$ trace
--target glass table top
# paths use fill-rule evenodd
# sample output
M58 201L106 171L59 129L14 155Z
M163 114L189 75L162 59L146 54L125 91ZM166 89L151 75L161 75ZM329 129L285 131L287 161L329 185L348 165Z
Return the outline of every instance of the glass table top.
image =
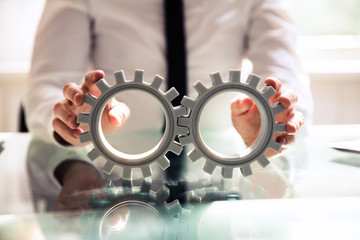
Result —
M133 181L110 181L103 188L76 193L75 197L83 209L67 212L47 212L37 213L30 211L5 212L0 214L0 239L357 239L360 234L360 170L360 154L332 149L329 145L338 141L351 141L360 139L360 125L345 125L341 126L313 126L307 144L307 163L294 168L284 186L282 181L272 177L277 173L270 169L258 169L254 177L239 179L236 184L228 180L213 178L169 184L158 179L137 179ZM28 135L0 133L0 141L4 141L4 150L0 157L0 164L5 165L4 161L12 155L10 142L21 139L25 142L29 140ZM10 208L13 203L4 196L12 190L3 188L1 192L3 209ZM282 188L282 194L275 193ZM289 176L285 168L285 177ZM287 190L291 194L283 194ZM11 163L6 163L7 169Z

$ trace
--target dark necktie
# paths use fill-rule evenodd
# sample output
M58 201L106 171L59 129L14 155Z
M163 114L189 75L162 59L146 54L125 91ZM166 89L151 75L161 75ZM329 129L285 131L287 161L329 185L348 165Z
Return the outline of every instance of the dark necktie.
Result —
M179 95L173 102L174 106L180 105L181 98L186 94L187 84L186 48L186 43L184 19L183 2L182 0L164 0L164 15L165 25L164 25L166 40L166 49L167 71L167 78L168 88L175 87L179 94ZM183 161L185 157L184 150L180 156L178 156L170 152L166 155L169 159L171 163L170 167L166 171L166 175L168 182L172 183L178 181L181 177L184 166Z

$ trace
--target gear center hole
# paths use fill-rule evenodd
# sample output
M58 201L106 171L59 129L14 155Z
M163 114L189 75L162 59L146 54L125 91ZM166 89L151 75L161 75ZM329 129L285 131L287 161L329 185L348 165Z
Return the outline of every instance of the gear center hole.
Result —
M258 108L257 100L246 93L239 90L230 90L226 91L223 91L208 99L204 104L199 117L199 134L203 144L208 150L218 158L224 158L231 160L232 158L247 157L262 140L262 131L264 131L266 118Z
M116 105L120 104L118 116L123 117L122 114L123 108L121 104L125 104L130 111L128 118L114 131L106 132L102 125L100 131L103 135L105 140L115 154L124 158L136 159L143 158L143 154L151 154L158 148L164 135L164 121L166 118L161 104L158 99L147 92L139 89L129 89L117 93L113 96L116 101L110 100L106 103ZM102 114L101 122L109 121L107 115ZM103 112L106 108L106 105L103 110ZM124 119L119 120L123 121Z

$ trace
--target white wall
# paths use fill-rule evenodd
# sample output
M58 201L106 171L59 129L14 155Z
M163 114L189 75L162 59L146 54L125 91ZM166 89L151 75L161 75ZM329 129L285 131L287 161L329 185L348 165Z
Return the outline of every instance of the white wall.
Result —
M314 124L360 124L360 74L333 74L331 77L326 75L311 74L312 76L311 88L314 100Z
M25 77L29 67L29 60L31 55L35 31L42 11L45 0L0 0L0 87L0 132L17 130L20 101L24 93L25 83Z

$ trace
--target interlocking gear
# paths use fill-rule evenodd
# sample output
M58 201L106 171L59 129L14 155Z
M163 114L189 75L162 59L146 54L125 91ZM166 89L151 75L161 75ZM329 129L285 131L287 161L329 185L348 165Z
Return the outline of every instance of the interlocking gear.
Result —
M184 210L179 201L175 200L169 203L167 201L171 191L159 181L154 182L148 179L124 180L118 180L110 183L92 196L88 204L94 211L89 211L89 214L84 216L83 220L91 230L85 239L107 239L111 235L113 239L129 238L128 234L132 234L133 239L143 239L147 233L155 234L154 239L179 239L175 236L186 231L184 228L178 229L182 226L179 222L179 218L183 216L188 216L188 211ZM116 223L118 221L125 223L121 225L123 228L119 230ZM141 185L137 184L141 181ZM134 233L134 226L136 230Z
M182 213L182 207L179 201L176 199L171 202L170 203L166 202L170 194L170 190L164 185L158 182L154 182L148 179L143 179L141 186L134 186L133 181L129 180L122 180L121 186L117 186L118 184L109 183L103 190L107 200L103 200L98 197L93 201L92 205L94 209L105 208L112 207L107 211L110 212L114 209L127 205L137 205L146 206L152 209L155 213L160 214L164 217L171 219L179 217L178 215Z
M136 168L140 168L144 177L152 176L150 165L157 162L164 171L170 164L169 160L165 155L170 151L178 155L182 152L182 146L174 140L176 135L186 134L187 129L177 125L177 118L182 115L186 114L186 109L182 106L173 107L171 101L179 95L175 88L172 88L165 93L160 90L160 87L163 82L163 77L156 75L151 84L147 83L143 81L144 70L136 70L133 81L126 80L123 71L115 72L116 85L110 87L105 79L101 79L95 83L101 92L101 95L97 98L90 94L85 95L85 103L91 106L91 113L79 113L77 122L89 124L89 131L82 134L79 137L81 143L92 142L95 148L87 154L92 161L101 156L107 161L102 170L109 175L111 173L115 165L123 167L123 178L127 179L131 179L132 169ZM126 154L117 150L109 144L105 138L101 128L101 121L102 111L111 98L117 94L127 90L139 90L150 94L158 100L164 112L166 124L163 135L159 143L152 150L139 154Z
M230 70L229 79L228 83L223 81L219 72L210 74L212 85L208 89L199 81L193 85L198 94L197 98L194 100L184 95L181 103L188 108L188 115L179 117L177 125L187 127L189 131L188 134L178 137L182 145L194 144L194 148L188 153L188 157L194 162L201 158L205 158L205 162L203 170L211 175L217 166L222 167L222 176L225 178L232 178L233 168L239 168L244 176L252 175L252 171L250 165L252 162L256 161L263 167L269 164L269 160L265 157L265 153L268 149L272 149L276 151L280 151L281 145L273 140L275 132L285 132L285 124L275 122L275 116L285 110L280 103L270 105L269 100L276 92L273 88L268 86L258 90L257 87L260 81L260 77L250 74L245 83L240 82L240 78L241 72L237 70ZM209 100L218 94L226 91L238 91L247 94L255 103L259 110L261 118L261 125L259 135L253 144L249 148L249 153L244 156L237 155L237 156L220 155L209 149L203 141L200 132L199 122L202 111Z

